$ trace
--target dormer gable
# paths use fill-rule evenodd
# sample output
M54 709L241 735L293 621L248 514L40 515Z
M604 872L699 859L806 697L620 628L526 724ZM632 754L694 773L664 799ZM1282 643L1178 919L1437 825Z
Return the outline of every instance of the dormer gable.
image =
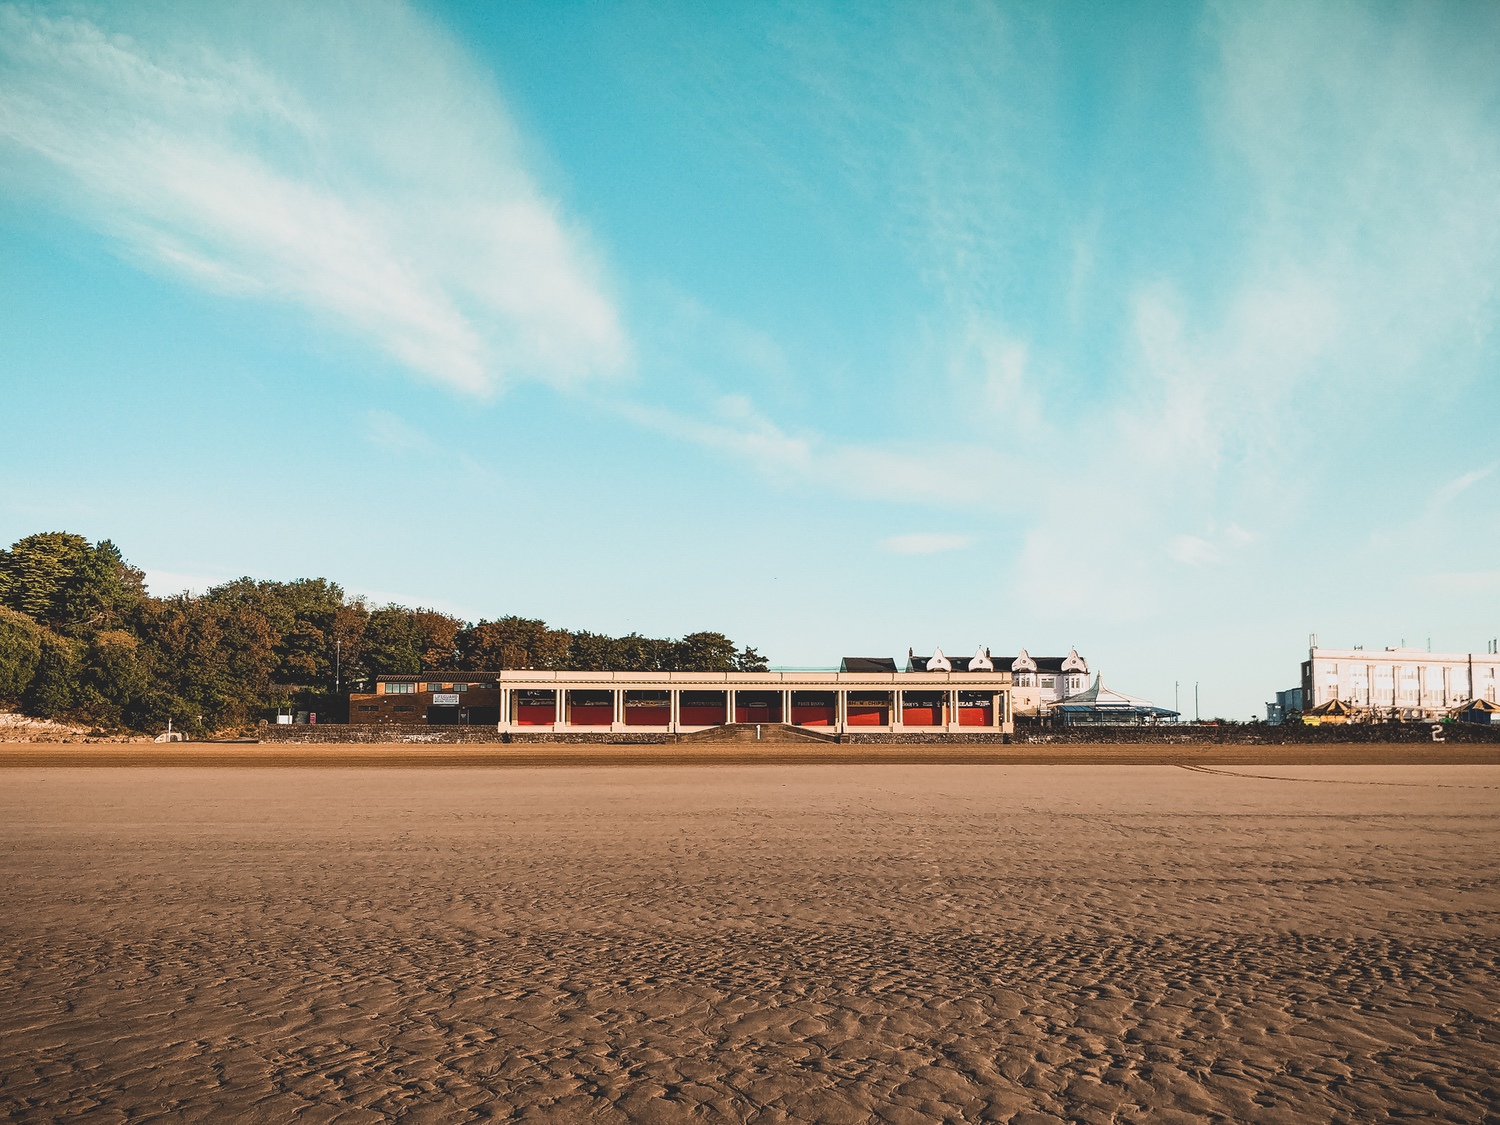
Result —
M1011 668L1011 672L1034 672L1038 669L1035 661L1030 657L1027 651L1023 648L1012 663Z
M974 672L982 671L993 672L995 669L988 649L981 646L967 663L967 671Z
M1088 673L1088 667L1086 661L1077 653L1076 648L1070 648L1069 654L1063 661L1061 667L1063 672L1075 672Z
M940 647L935 647L932 656L926 661L926 672L952 672L952 665L949 659L945 656Z

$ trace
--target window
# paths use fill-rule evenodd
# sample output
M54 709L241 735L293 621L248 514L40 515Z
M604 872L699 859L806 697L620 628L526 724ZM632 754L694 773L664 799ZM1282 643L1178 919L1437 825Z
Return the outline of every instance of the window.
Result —
M440 683L434 683L430 682L426 684L426 691L431 692L441 692L444 686Z
M364 712L375 711L379 710L378 705L370 704L362 704L357 706L357 710Z
M1051 676L1041 677L1041 686L1046 687L1053 687L1055 684L1055 678Z
M457 693L465 692L469 689L469 685L465 683L457 683L452 685L451 691Z
M391 682L385 684L385 694L412 694L415 690L415 684L411 682Z
M415 708L411 705L397 705L392 709L397 712L413 712Z

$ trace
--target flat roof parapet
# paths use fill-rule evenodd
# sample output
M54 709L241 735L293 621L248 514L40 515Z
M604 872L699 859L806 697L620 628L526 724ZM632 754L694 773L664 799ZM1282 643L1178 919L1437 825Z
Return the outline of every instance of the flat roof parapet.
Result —
M380 675L373 678L378 683L401 682L532 683L597 683L748 684L942 683L948 682L970 684L989 682L1010 682L1010 670L974 672L838 672L834 671L776 672L656 672L612 671L588 672L517 669L498 672L427 672L405 675Z

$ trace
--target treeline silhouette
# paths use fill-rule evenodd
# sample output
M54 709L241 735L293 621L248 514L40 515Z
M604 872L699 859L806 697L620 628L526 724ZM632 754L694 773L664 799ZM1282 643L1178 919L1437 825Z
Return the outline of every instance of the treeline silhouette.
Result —
M494 671L519 668L638 671L764 671L765 658L717 632L700 632L676 639L605 635L550 627L540 620L512 616L470 623L435 609L372 605L322 577L282 582L236 578L199 595L150 596L142 571L129 565L115 545L59 531L27 536L0 553L0 702L34 716L145 730L163 728L169 718L190 731L211 731L247 725L287 705L338 711L338 692L382 674L416 674L431 670Z

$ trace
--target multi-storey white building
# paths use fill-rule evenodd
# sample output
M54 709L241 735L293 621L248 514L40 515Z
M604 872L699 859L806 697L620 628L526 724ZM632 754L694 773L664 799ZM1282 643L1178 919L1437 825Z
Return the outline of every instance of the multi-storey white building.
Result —
M1340 650L1312 647L1302 666L1301 703L1306 711L1338 698L1358 707L1384 711L1412 718L1431 717L1475 698L1496 702L1500 679L1500 653L1434 653L1411 648L1361 649Z
M1016 714L1032 716L1047 713L1051 706L1089 688L1089 666L1073 647L1066 656L1031 657L1023 647L1017 656L993 657L988 647L981 647L973 657L946 657L940 647L929 657L917 656L909 649L906 671L1011 671L1013 706Z

